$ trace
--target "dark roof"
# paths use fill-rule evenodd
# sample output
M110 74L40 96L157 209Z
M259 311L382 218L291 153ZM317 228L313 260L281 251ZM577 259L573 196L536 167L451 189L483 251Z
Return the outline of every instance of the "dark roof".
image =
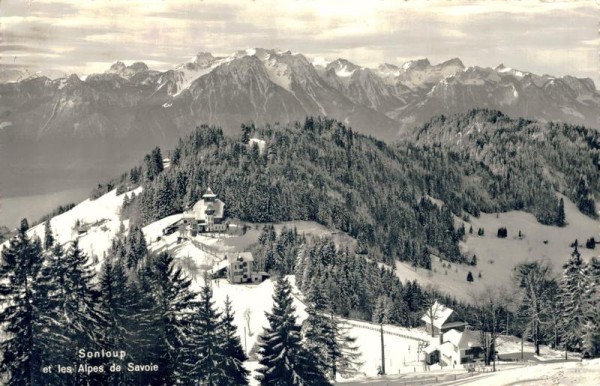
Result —
M458 321L454 322L444 323L442 326L442 328L451 328L460 326L464 326L468 323L461 321Z

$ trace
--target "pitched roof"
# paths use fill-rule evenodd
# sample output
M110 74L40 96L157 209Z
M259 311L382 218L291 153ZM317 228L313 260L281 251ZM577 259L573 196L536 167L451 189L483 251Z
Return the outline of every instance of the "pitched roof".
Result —
M227 260L229 263L233 263L239 261L247 262L252 261L254 260L251 252L242 252L240 253L235 253L227 256Z
M443 327L446 329L453 329L456 327L462 327L466 325L467 325L467 323L463 321L454 321L456 322L452 322L444 323Z
M209 187L206 192L202 197L205 198L215 198L216 196L213 192L210 187Z
M475 331L470 330L466 330L462 332L452 329L443 334L443 339L444 343L450 343L457 347L461 349L465 349L473 347L481 347L479 336Z
M433 313L433 317L430 317L430 310L427 309L421 320L428 324L432 324L439 329L443 326L446 320L450 317L453 312L453 310L440 303L436 301L431 307L431 311ZM431 319L433 319L433 323L432 323Z
M480 337L478 333L474 331L470 330L466 330L462 333L459 345L462 348L481 347Z
M449 342L456 346L459 346L461 339L463 334L459 331L454 329L451 329L443 334L443 341L445 342Z
M449 342L442 343L444 344L438 346L438 350L439 350L441 354L447 357L452 357L457 351L454 345Z

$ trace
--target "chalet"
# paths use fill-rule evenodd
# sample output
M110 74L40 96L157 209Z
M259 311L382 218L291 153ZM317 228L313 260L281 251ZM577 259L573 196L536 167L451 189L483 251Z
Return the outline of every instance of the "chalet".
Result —
M437 301L427 309L421 320L425 322L427 333L430 335L433 329L433 336L439 336L439 343L427 346L424 350L426 364L432 364L439 363L446 366L454 365L458 365L475 361L480 358L482 350L478 334L467 328L467 323L463 322L453 310Z
M228 267L227 272L227 277L230 283L240 284L241 283L259 283L270 276L266 273L253 271L253 257L251 252L243 252L242 253L238 253L227 256Z
M449 366L470 363L475 361L483 357L483 351L478 334L476 332L467 329L462 331L452 329L441 334L441 344L430 345L424 349L425 355L425 360L427 364L439 363L445 366Z
M425 323L426 331L430 334L433 332L432 336L436 336L452 329L462 331L465 329L466 323L460 320L459 316L450 308L436 301L436 302L427 309L421 320Z

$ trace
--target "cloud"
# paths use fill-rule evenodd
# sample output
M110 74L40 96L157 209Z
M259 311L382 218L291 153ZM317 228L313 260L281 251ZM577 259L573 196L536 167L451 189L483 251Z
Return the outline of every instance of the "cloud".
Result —
M14 52L40 53L38 58L28 58L30 65L60 67L83 73L98 70L101 66L128 58L153 60L152 64L164 69L189 59L198 51L209 51L222 56L247 47L272 47L302 52L310 56L343 57L362 65L375 66L382 62L397 63L401 60L428 57L435 62L458 56L468 65L494 66L500 63L535 72L558 74L576 73L598 78L588 49L598 49L597 9L587 1L490 0L486 1L405 1L379 0L371 2L354 0L342 2L331 0L208 0L191 2L186 0L33 0L26 2L15 0L4 0L0 5L0 32L3 44L23 48ZM572 63L581 63L583 70Z

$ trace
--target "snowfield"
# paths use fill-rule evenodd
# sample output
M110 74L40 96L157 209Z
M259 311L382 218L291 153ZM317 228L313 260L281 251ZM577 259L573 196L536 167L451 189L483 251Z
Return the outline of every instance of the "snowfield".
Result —
M540 224L533 215L522 211L512 211L504 213L481 213L479 218L471 216L470 221L465 223L461 218L456 220L458 226L463 223L467 233L465 242L461 242L461 250L468 256L477 255L477 266L449 263L432 256L432 271L413 267L407 262L396 262L397 276L403 281L416 280L422 285L434 287L452 295L463 301L471 302L474 296L490 287L503 286L511 288L514 267L521 262L534 261L545 261L551 264L556 274L562 272L562 266L569 258L573 249L570 245L577 238L579 243L579 252L585 261L600 255L599 249L585 249L585 241L592 237L599 239L600 229L600 222L583 215L568 198L561 196L564 200L567 225L562 228ZM508 231L508 238L497 238L497 229L505 226ZM474 281L470 283L465 279L469 271L473 273ZM485 236L477 236L478 228L484 228ZM469 229L472 225L474 234L469 234ZM443 204L440 200L434 200L439 205ZM517 237L520 229L522 238Z
M55 239L62 244L66 244L75 239L79 239L79 244L83 251L91 257L101 258L110 247L112 240L118 232L122 223L125 230L128 231L129 220L120 221L120 212L125 196L133 193L138 194L143 190L140 188L118 195L114 190L94 200L87 199L66 212L52 218L50 223ZM31 228L28 233L31 237L38 236L43 240L45 234L43 222ZM78 221L79 227L75 226Z
M467 386L501 386L508 385L563 386L589 386L598 385L600 381L600 359L596 359L589 361L546 364L541 364L524 368L517 368L479 376L461 384ZM448 386L454 383L447 383Z
M256 352L257 348L257 338L268 324L265 313L271 311L273 304L274 280L269 280L257 285L233 285L228 283L226 279L211 280L215 303L218 307L222 309L226 296L230 298L235 315L235 320L242 345L251 359L247 366L248 370L258 368ZM432 338L422 329L409 329L396 326L384 325L384 347L388 372L398 373L423 372L420 350L431 342ZM337 318L349 327L349 335L357 338L357 344L360 348L362 365L355 379L361 379L367 376L376 376L381 360L381 350L379 325L366 322ZM298 324L302 322L307 318L306 307L302 300L302 295L296 287L294 277L288 276L288 280L292 286ZM200 277L193 281L193 288L198 292L204 283ZM434 341L440 338L436 337Z

